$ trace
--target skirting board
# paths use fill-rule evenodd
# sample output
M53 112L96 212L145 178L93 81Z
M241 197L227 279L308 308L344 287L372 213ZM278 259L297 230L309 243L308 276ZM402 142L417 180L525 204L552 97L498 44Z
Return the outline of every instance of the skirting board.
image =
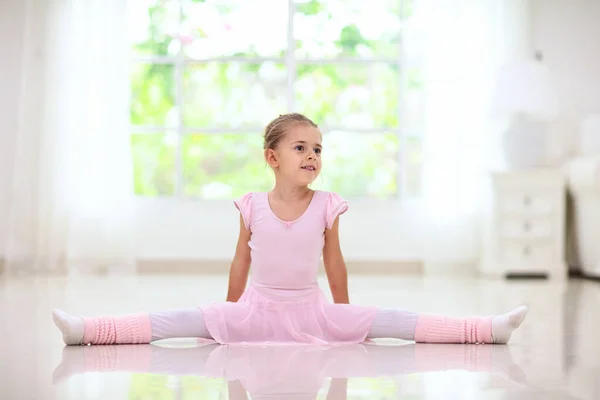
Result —
M230 266L230 261L222 260L149 260L138 260L137 271L139 275L204 274L227 274ZM424 271L424 264L420 261L410 261L346 261L347 268L349 273L354 274L417 275L422 275ZM0 276L5 272L4 264L4 260L0 258ZM324 273L323 264L319 272Z
M230 261L220 260L139 260L137 270L140 275L188 274L227 274L230 266ZM423 272L423 263L419 261L346 261L348 273L353 274L384 274L421 275ZM323 265L321 265L320 272L324 271Z
M585 274L581 271L580 271L573 270L569 271L569 278L574 279L579 279L591 281L596 282L600 282L600 276L594 275Z
M399 260L395 261L375 260L345 260L349 274L379 275L398 275L423 276L427 275L448 276L478 276L477 270L474 265L469 263L439 262L434 263L417 260ZM143 259L137 261L137 275L160 275L229 274L230 260L169 259L168 259ZM0 276L4 274L5 270L4 260L0 258ZM108 270L100 267L97 272L101 275L106 275ZM319 273L324 274L324 268L321 262ZM60 273L52 274L67 275L67 270Z

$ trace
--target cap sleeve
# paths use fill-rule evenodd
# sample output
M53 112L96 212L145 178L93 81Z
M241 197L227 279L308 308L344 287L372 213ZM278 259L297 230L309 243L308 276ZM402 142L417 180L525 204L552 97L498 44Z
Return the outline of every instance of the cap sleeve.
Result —
M326 225L328 229L331 229L336 218L347 211L348 207L347 201L340 196L336 193L329 193L326 205Z
M234 205L240 212L244 222L245 227L250 230L251 222L252 197L252 193L248 193L237 199L234 201Z

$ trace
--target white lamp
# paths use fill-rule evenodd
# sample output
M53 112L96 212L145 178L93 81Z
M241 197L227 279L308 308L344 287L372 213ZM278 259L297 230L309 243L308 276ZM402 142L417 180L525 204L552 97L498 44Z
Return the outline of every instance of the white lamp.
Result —
M505 65L502 69L498 80L493 103L494 114L510 119L510 125L503 136L503 144L506 161L510 168L529 168L543 165L546 154L546 122L556 117L558 113L558 99L552 81L550 71L541 63L541 56L538 52L535 60L526 60Z

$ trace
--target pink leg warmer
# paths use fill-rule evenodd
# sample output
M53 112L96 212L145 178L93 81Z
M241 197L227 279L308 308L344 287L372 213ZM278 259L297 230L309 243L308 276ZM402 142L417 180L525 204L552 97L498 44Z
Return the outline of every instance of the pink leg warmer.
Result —
M134 315L116 316L110 316L91 318L84 318L84 333L83 344L89 344L105 345L110 344L145 344L150 343L152 336L152 332L150 320L148 314L132 314Z
M417 320L415 331L415 341L422 343L458 343L463 344L486 343L492 343L492 321L491 317L452 318L436 315L421 314Z

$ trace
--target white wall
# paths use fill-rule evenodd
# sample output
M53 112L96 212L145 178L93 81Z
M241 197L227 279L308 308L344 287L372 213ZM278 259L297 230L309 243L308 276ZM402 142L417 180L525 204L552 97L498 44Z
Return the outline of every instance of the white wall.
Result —
M540 50L543 54L544 61L552 71L560 97L561 107L561 115L551 128L554 140L554 157L561 157L559 146L565 145L571 156L576 149L580 122L588 113L600 113L600 0L531 0L532 40L534 48Z
M230 259L235 246L239 215L230 201L207 203L188 201L180 203L162 199L139 199L137 220L139 256L144 259ZM342 220L341 242L348 260L390 260L405 259L411 261L420 258L423 252L420 239L419 224L415 219L416 213L409 206L399 209L397 204L390 203L377 207L352 201L349 211ZM5 248L8 213L8 188L11 184L12 173L11 169L17 128L17 100L21 66L20 44L24 20L24 2L17 0L0 2L0 48L3 59L0 65L0 122L0 259ZM455 248L459 254L462 250Z
M138 204L138 230L140 234L139 253L142 258L157 259L231 259L236 242L239 224L239 214L231 201L204 203L190 201L178 202L166 200L139 199ZM401 208L391 203L384 204L377 208L361 202L350 202L349 210L340 220L341 241L346 258L350 260L419 260L423 251L420 245L422 234L419 230L422 224L417 221L416 212L409 206Z
M562 117L551 127L555 140L550 151L555 158L562 156L563 151L557 147L574 146L579 122L586 113L600 110L600 19L600 0L531 0L532 38L534 48L541 50L547 63L555 75L563 109ZM230 202L207 204L188 202L173 208L167 201L140 200L138 220L140 235L140 255L147 258L227 259L231 257L235 242L238 215ZM427 248L425 235L416 210L410 207L400 207L389 204L375 208L365 203L351 202L349 212L342 218L340 234L346 257L353 260L386 260L421 259L433 249ZM478 258L476 232L465 232L465 236L456 238L444 251L451 261L474 261Z
M6 240L6 231L8 216L8 188L12 183L12 168L18 119L17 110L17 100L16 96L20 82L21 59L20 52L24 18L25 1L0 1L0 8L0 65L0 255L2 254Z
M140 257L146 259L230 259L235 246L239 214L230 201L207 203L187 201L181 203L162 199L139 199L137 220L138 226L138 244ZM414 212L408 209L397 210L397 205L391 204L375 209L368 205L351 203L351 208L342 223L342 243L348 259L388 260L402 258L414 261L421 253L416 229L420 224L414 222ZM24 20L24 2L17 0L0 2L0 53L3 58L0 64L0 247L0 259L5 249L8 212L8 194L11 183L13 158L18 119L17 111L21 64L20 44Z
M563 108L563 114L552 130L557 137L563 136L573 145L579 121L587 113L600 110L600 2L596 0L532 0L532 38L535 47L543 52L545 60L555 74ZM140 199L138 215L138 241L140 257L148 259L230 259L235 244L238 215L230 202L205 204L186 202L174 206L172 201ZM421 258L426 250L424 243L427 239L421 230L416 212L409 207L400 208L390 204L375 209L367 204L352 202L350 210L342 219L342 244L347 258L354 260L392 260ZM4 248L8 212L6 190L12 175L10 168L14 151L17 120L17 101L20 67L19 45L24 14L24 1L14 0L0 2L0 121L0 256ZM448 244L461 261L475 260L478 255L473 253L478 238L466 236Z

